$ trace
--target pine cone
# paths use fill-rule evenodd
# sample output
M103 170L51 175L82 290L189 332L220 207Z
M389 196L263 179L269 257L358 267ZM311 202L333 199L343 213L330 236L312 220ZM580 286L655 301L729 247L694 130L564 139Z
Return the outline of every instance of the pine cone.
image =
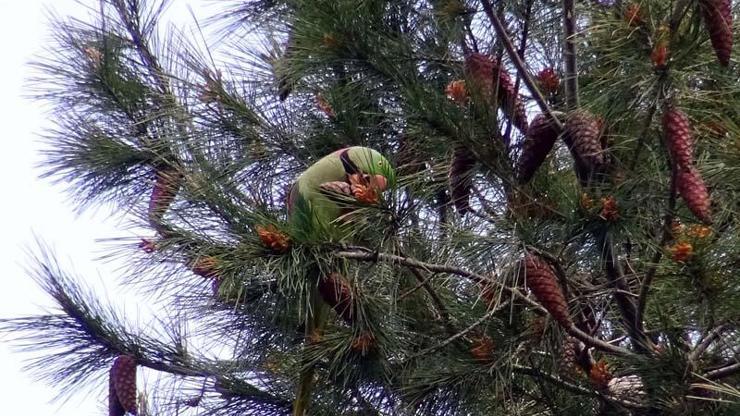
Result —
M157 229L160 225L161 219L175 198L178 191L181 185L182 176L178 169L171 166L166 166L156 170L156 178L149 202L148 216L150 224Z
M706 224L711 224L711 211L710 207L711 203L710 197L708 191L699 171L692 166L684 168L679 167L677 172L676 183L678 193L682 197L693 214L701 221Z
M604 155L600 140L600 125L598 119L591 114L582 110L571 113L568 117L564 127L565 130L563 139L570 150L575 162L576 172L582 183L587 183L592 176L603 171L605 163Z
M495 347L493 340L489 336L485 335L479 335L474 338L469 350L474 359L479 362L484 364L489 363L493 360L494 347Z
M553 94L557 93L560 85L560 80L554 69L551 66L540 71L537 75L537 81L543 93L548 94Z
M644 401L646 397L646 394L642 380L638 375L629 375L621 377L615 377L608 381L607 385L607 389L610 394L616 397L634 402L640 403Z
M682 111L674 107L669 107L664 113L662 119L662 123L668 149L671 156L678 169L691 167L693 161L693 151L694 141L692 136L690 123L686 114Z
M582 370L578 363L578 356L580 352L579 342L574 338L568 337L563 344L563 347L560 358L559 367L563 373L572 378L576 378L582 374Z
M519 182L523 184L529 182L536 171L544 161L551 150L558 136L558 132L556 128L546 116L542 114L538 114L533 120L528 129L523 142L522 152L518 161L518 172Z
M466 56L464 64L465 72L467 76L474 84L473 88L478 88L487 99L492 100L495 86L498 85L496 101L498 105L504 113L520 131L526 132L527 128L527 123L526 112L524 104L515 90L515 85L508 73L504 69L500 67L500 63L494 61L487 55L477 53L473 53Z
M465 215L470 209L469 201L472 185L472 170L475 165L476 161L472 153L464 147L461 146L456 148L450 168L449 176L449 180L453 202L460 215Z
M128 412L133 415L137 415L136 386L136 360L132 356L122 355L116 358L110 370L109 377L109 416L121 416Z
M471 53L465 57L464 64L464 70L468 79L472 81L475 84L471 88L481 91L483 96L489 99L492 97L494 84L494 71L495 65L490 56L479 53Z
M602 360L600 360L591 367L589 374L589 378L592 383L598 388L602 389L606 388L613 377L606 362Z
M528 128L525 106L518 93L515 89L515 85L511 78L504 68L501 68L499 64L496 64L493 70L498 72L498 91L499 105L507 117L511 120L513 125L519 129L522 133L526 133Z
M351 325L355 319L355 309L353 303L353 296L351 288L343 276L335 272L329 274L319 281L318 289L322 298L346 323Z
M702 12L703 18L709 32L711 43L719 62L723 66L728 66L730 60L733 42L732 23L731 0L700 0L699 2Z
M330 194L338 194L348 196L352 196L351 187L349 183L344 181L332 181L330 182L325 182L319 185L321 190Z
M219 279L219 260L212 256L202 256L197 258L190 264L190 268L193 273L207 279Z
M277 253L284 253L290 248L290 238L284 233L279 230L273 224L269 224L266 226L256 226L256 230L259 237L264 246L272 250Z
M524 259L524 269L527 287L531 290L537 299L556 321L566 328L570 327L572 324L566 301L556 277L550 265L543 258L529 252Z

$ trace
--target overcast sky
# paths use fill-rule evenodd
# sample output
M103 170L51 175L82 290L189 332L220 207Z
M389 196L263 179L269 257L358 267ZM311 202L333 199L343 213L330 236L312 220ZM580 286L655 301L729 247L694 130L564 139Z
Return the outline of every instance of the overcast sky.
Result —
M0 318L40 313L52 304L26 275L24 268L29 264L27 250L33 247L34 234L42 237L56 252L65 265L73 266L76 274L90 280L93 285L114 284L118 265L94 260L104 254L107 244L98 240L121 236L132 237L131 231L125 230L125 222L105 211L89 212L77 216L62 187L37 178L40 172L35 166L41 161L39 135L50 124L41 105L25 98L24 87L29 73L28 62L43 51L43 44L49 40L47 12L49 5L60 15L84 15L84 8L72 0L0 0L0 129L0 135L3 146L0 156L0 267L3 286L0 292ZM73 397L66 403L50 403L56 392L53 387L34 381L29 374L21 371L23 355L12 351L4 340L0 338L0 399L5 414L72 416L107 414L107 385L83 395ZM186 7L192 4L198 17L205 17L204 5L207 0L176 0L168 15L172 20L184 23L192 22Z

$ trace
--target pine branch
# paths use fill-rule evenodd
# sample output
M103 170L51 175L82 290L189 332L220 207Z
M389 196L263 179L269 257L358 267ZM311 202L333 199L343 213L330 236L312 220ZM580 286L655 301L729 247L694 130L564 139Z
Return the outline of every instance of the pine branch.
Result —
M339 250L332 253L335 257L373 262L382 261L433 272L453 274L465 277L477 284L494 285L526 303L538 313L544 315L548 314L545 308L522 293L518 289L508 286L477 273L453 266L428 263L407 257L403 257L391 254L375 252L366 248L349 245L348 250ZM568 333L587 344L605 352L616 355L625 356L633 355L630 351L610 344L591 336L572 325L568 328L564 328Z
M716 380L732 376L736 374L740 373L740 362L735 362L737 363L730 364L708 372L702 375L702 377L711 380Z
M526 65L517 53L515 48L502 23L493 11L490 0L481 0L482 5L484 10L496 32L497 35L503 44L509 57L516 67L518 76L522 79L542 111L558 129L558 131L562 131L563 126L559 119L554 115L550 107L527 70Z
M697 361L713 342L721 336L723 332L732 328L733 326L729 324L723 324L716 327L707 333L699 342L693 351L689 354L688 358L688 362L692 363L696 363Z

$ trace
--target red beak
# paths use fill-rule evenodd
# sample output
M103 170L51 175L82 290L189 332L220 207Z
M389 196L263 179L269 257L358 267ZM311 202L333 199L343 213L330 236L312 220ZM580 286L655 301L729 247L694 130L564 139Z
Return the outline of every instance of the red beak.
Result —
M386 190L388 185L387 180L383 175L376 175L378 174L372 176L372 181L377 188L378 189L382 192L382 191Z

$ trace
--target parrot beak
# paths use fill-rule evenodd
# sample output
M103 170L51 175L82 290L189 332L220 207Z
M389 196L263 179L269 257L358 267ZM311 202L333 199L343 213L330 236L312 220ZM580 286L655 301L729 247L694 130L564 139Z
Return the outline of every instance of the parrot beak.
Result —
M381 192L386 190L388 185L387 179L382 175L376 175L378 174L372 176L372 181L377 188Z

